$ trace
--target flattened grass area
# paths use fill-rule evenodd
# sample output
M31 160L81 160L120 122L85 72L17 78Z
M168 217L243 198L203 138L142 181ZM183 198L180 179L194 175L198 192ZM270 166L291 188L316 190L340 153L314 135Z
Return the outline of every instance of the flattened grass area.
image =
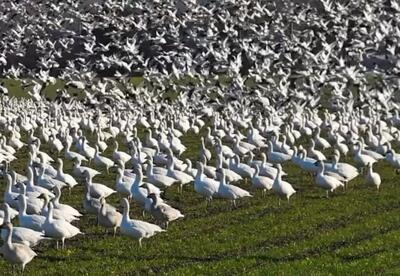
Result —
M181 210L186 215L183 220L170 224L169 230L143 242L143 248L139 248L137 241L118 234L114 239L111 233L106 234L104 228L95 226L95 216L85 215L76 225L86 234L67 241L67 249L56 251L54 242L45 243L33 249L39 254L27 267L26 273L30 275L130 275L158 274L181 275L206 274L211 275L242 274L260 275L273 274L301 275L314 274L400 274L400 185L399 176L383 161L374 167L383 179L380 193L371 187L366 187L360 177L350 183L346 191L339 190L328 199L324 198L325 192L315 187L310 176L290 163L283 165L288 175L285 179L292 183L297 192L292 198L290 205L284 202L279 207L277 199L271 192L265 198L254 192L254 198L240 200L237 209L231 210L229 202L215 199L207 209L204 200L194 192L193 185L185 186L182 194L178 194L176 186L169 188L163 196L171 205ZM181 139L188 149L184 156L196 161L199 148L199 138L204 132L199 135L188 133ZM79 185L69 195L66 190L60 200L82 210L83 186ZM18 158L10 167L24 174L27 158L27 147L17 153ZM108 176L105 172L93 180L115 188L115 172L111 171ZM11 266L0 258L0 275L12 274ZM140 207L133 202L131 217L142 219ZM120 198L116 194L107 201L119 207ZM71 173L72 163L66 162L65 171ZM249 183L242 182L237 185L250 190ZM0 187L2 193L5 188L5 181L1 178ZM42 150L50 152L47 146L42 144ZM111 146L104 155L111 156ZM148 214L144 220L153 221Z

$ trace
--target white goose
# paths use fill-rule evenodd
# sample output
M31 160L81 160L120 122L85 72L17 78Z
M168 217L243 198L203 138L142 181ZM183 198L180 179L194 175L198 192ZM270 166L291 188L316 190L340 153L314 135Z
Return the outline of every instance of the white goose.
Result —
M381 178L379 174L373 171L373 164L371 163L368 164L368 169L364 178L367 185L376 187L377 189L378 190L379 190L381 183Z
M278 197L279 198L278 205L280 205L280 198L282 197L286 197L289 203L290 198L293 194L297 193L296 192L290 183L287 182L282 180L282 168L280 164L276 164L277 168L278 171L273 183L272 189L274 192Z
M319 170L318 171L315 179L315 183L320 187L326 190L326 195L328 199L329 195L329 191L332 192L336 189L341 186L344 187L344 184L336 178L332 176L324 174L325 170L324 164L323 161L318 161Z
M93 183L92 180L92 176L90 175L91 174L87 172L85 173L86 177L86 187L89 192L91 197L98 198L105 198L116 192L116 191L103 184L97 183Z
M63 172L63 162L59 157L57 160L58 164L57 175L55 179L56 179L65 183L69 186L69 189L71 189L75 186L78 185L78 182L70 175Z
M267 157L268 161L275 164L280 163L282 163L291 160L291 156L287 154L273 151L273 145L271 141L269 141L268 144Z
M6 234L6 238L5 242L1 248L0 247L0 252L6 260L14 264L21 264L22 268L22 271L24 271L25 267L37 254L28 246L24 244L14 243L12 242L13 230L13 226L11 223L7 223L4 227Z
M152 201L151 205L150 206L149 211L156 220L157 221L162 224L165 229L169 228L168 227L169 222L174 221L180 218L183 218L184 216L179 210L172 207L162 201L156 194L152 193L151 192L148 196Z
M26 200L26 196L22 194L18 196L18 207L19 213L18 217L19 225L22 227L30 228L31 229L39 232L43 231L43 225L45 221L46 218L43 216L34 214L32 215L27 215L26 210L26 204L27 206Z
M98 166L104 168L106 168L107 174L109 173L109 169L114 166L114 161L106 157L100 155L99 153L99 149L97 145L95 146L94 163Z
M196 177L194 181L194 190L198 193L204 197L205 197L207 204L211 201L213 197L218 195L219 182L212 179L208 178L203 175L203 165L200 161L197 164L197 173Z
M101 206L98 212L97 217L98 224L106 228L112 228L113 230L113 235L115 238L117 228L120 227L122 219L122 214L117 211L116 210L111 208L107 208L106 202L104 198L101 198L100 201Z
M262 191L262 195L265 196L267 190L273 189L272 188L274 180L268 177L259 175L260 170L258 165L256 163L255 168L255 172L251 180L252 187L256 189L261 189Z
M51 201L48 206L48 213L42 226L46 236L50 237L56 240L56 246L58 250L58 241L61 240L62 244L62 249L66 248L65 247L65 240L73 237L79 234L83 234L78 228L68 222L64 220L58 219L53 219L53 204Z
M61 194L61 190L60 188L56 186L54 189L55 194L55 198L53 199L54 209L57 210L61 211L61 212L69 214L75 217L81 217L82 215L80 212L71 206L66 204L60 203Z
M50 238L44 236L44 233L27 228L23 227L14 227L13 230L12 237L12 241L13 243L17 243L24 244L30 247L33 247L37 245L41 242L43 241L50 240ZM4 211L5 215L4 220L4 224L11 223L10 210L12 210L7 203L3 203L1 207ZM1 231L1 237L5 242L7 239L7 232L4 228Z
M114 143L114 150L112 154L112 159L113 157L114 161L118 161L119 159L124 165L127 162L131 159L131 155L128 154L122 151L118 151L119 144L116 140Z
M121 233L128 236L138 240L140 248L142 245L142 238L149 238L160 232L165 232L162 228L157 225L138 220L130 219L129 214L129 210L130 208L128 200L123 197L122 202L124 210L120 228Z
M169 156L168 161L168 171L167 176L172 178L176 179L176 181L179 185L181 193L184 185L194 180L192 176L180 171L174 169L174 161L173 157Z
M239 187L232 185L226 183L226 179L224 170L222 169L217 169L220 179L220 180L217 193L219 197L231 200L231 203L234 208L236 208L236 200L240 198L247 197L252 197L252 195L247 191Z
M147 163L146 174L147 178L147 182L151 183L161 188L164 187L169 187L175 183L177 183L179 182L176 178L170 177L166 175L159 174L155 174L153 171L153 164L151 160L150 159Z

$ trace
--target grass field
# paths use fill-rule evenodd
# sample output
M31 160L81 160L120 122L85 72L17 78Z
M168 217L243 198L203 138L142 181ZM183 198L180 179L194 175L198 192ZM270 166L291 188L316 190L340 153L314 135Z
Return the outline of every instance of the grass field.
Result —
M231 210L229 202L215 199L208 208L204 200L194 192L192 185L185 186L182 194L178 194L175 186L168 189L163 196L171 205L181 210L186 215L185 219L171 224L167 232L159 234L143 243L144 247L140 249L137 242L119 234L114 238L102 228L95 226L95 217L86 215L76 225L87 234L68 241L66 250L56 250L52 241L33 249L39 254L27 267L26 273L30 275L128 275L160 274L181 275L206 274L211 275L244 274L262 275L271 274L299 275L318 274L400 274L400 185L399 176L386 164L381 162L374 168L383 178L380 192L364 185L361 176L351 182L347 191L338 191L326 200L324 190L316 188L311 177L290 163L283 165L289 176L285 179L292 183L297 192L292 198L290 205L285 202L279 206L276 198L271 192L264 198L258 193L253 193L255 197L239 201L237 209ZM199 136L189 132L181 139L188 149L182 157L196 160L199 149ZM83 185L74 188L70 196L66 191L61 200L82 211ZM24 174L27 157L27 147L17 153L18 160L11 165L12 169ZM104 174L93 181L115 187L115 172ZM11 266L0 258L0 275L12 274ZM131 217L142 219L139 207L133 202ZM118 206L120 198L112 196L108 202ZM67 161L65 171L70 173L72 164ZM3 178L0 184L1 193L6 187ZM239 186L249 189L249 184L242 182ZM111 146L104 155L110 156ZM145 221L153 221L148 214ZM44 144L42 150L49 152ZM139 130L139 137L144 134Z

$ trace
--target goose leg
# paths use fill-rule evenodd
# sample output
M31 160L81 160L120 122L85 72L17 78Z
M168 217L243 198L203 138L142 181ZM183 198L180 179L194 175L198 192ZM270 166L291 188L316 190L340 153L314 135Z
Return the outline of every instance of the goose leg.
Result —
M329 190L326 190L326 198L329 198Z
M65 238L62 238L62 249L65 249Z
M280 206L280 201L281 201L279 197L278 199L278 206Z
M142 241L141 243L142 238L141 238L137 241L139 241L139 247L142 248Z
M115 239L117 227L114 227L113 230L113 236Z
M59 247L59 243L57 239L56 244L56 248L58 251Z

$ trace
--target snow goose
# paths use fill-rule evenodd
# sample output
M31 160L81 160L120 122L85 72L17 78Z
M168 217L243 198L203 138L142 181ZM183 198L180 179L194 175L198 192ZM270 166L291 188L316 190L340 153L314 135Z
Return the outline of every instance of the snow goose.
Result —
M165 230L166 228L167 230L169 222L174 221L180 218L183 218L184 216L179 210L174 208L163 202L159 200L161 199L156 195L157 194L151 193L147 196L152 200L152 202L150 206L149 211L158 223L159 221Z
M397 154L393 149L389 149L385 157L385 159L396 171L397 173L400 169L400 154Z
M13 264L21 264L22 268L22 271L24 271L25 267L37 254L28 246L24 244L14 243L12 241L13 229L13 225L10 223L8 223L3 226L6 232L6 240L0 249L0 253L2 254L5 259Z
M369 163L373 163L372 164L377 162L377 160L369 155L365 154L362 153L362 145L359 141L358 146L358 148L354 156L354 160L358 166L362 168L367 166Z
M268 142L267 159L268 161L275 164L278 163L282 163L290 160L291 158L291 156L287 154L279 152L273 151L273 145L271 141Z
M193 181L193 177L181 171L175 170L174 167L174 160L173 158L169 156L168 161L168 171L167 176L172 178L176 179L176 183L179 184L180 191L182 192L183 186L184 185Z
M277 170L278 170L272 186L272 189L274 192L278 197L279 198L278 205L280 205L280 198L282 197L286 197L289 204L289 200L292 195L296 192L290 183L287 182L282 180L282 168L280 164L276 164Z
M114 161L118 161L119 160L125 164L127 162L131 159L131 155L128 154L122 151L118 151L119 144L116 140L114 143L114 150L112 154L112 159L113 157Z
M36 181L36 185L37 185L46 189L51 190L56 186L60 188L62 188L69 185L66 184L66 183L45 175L45 168L42 166L41 165L39 175Z
M251 150L247 148L240 145L239 142L239 140L235 135L234 140L233 149L232 149L235 154L241 157L242 157L248 154L249 150L250 152Z
M205 137L201 137L201 141L200 152L200 156L204 155L206 157L207 161L210 161L212 156L210 150L207 149L205 145L204 138Z
M50 148L58 153L60 153L63 149L64 148L61 141L56 137L54 135L50 135L49 138L49 143Z
M255 170L248 165L244 163L240 163L240 161L239 156L236 155L235 157L230 159L229 168L229 169L233 171L239 175L244 178L247 177L251 178L253 175L255 171Z
M75 186L78 185L78 182L70 175L63 172L63 162L59 157L57 160L58 165L57 174L55 178L56 179L63 182L67 184L70 190Z
M219 182L212 179L208 178L203 175L203 165L200 161L197 164L197 173L196 177L194 181L194 190L198 193L204 197L205 197L207 204L211 201L214 196L217 196L219 186Z
M373 165L372 163L368 163L368 169L365 176L364 177L365 182L367 185L376 187L379 191L379 188L381 184L381 178L379 174L373 171Z
M79 220L80 219L76 217L71 214L58 209L54 209L53 212L53 217L56 219L61 219L70 222L77 220ZM47 216L47 215L49 211L48 207L50 200L50 199L46 194L42 194L37 198L44 199L45 203L43 206L40 214L43 216Z
M166 175L158 174L154 174L153 170L153 166L152 161L149 160L147 163L148 164L146 170L147 182L151 183L161 188L169 187L175 183L177 183L179 182L176 178L170 177Z
M43 229L43 225L45 221L46 218L43 216L34 214L30 215L27 215L26 210L27 203L26 200L26 196L22 194L18 196L18 206L19 214L18 216L19 226L29 228L36 231L42 231Z
M332 163L324 163L326 172L333 172L337 173L342 176L346 180L345 184L352 180L359 175L357 168L349 164L341 162L339 162L340 158L340 153L338 150L334 150L334 154L332 159Z
M325 170L325 167L323 161L318 161L317 163L319 168L315 179L315 183L321 188L325 189L327 198L329 197L329 191L332 192L337 188L341 186L344 186L344 184L336 178L332 176L324 174Z
M197 169L195 169L192 167L192 163L190 159L185 159L185 163L187 166L184 172L189 175L190 175L194 178L196 177L197 173Z
M129 215L129 211L130 207L127 199L123 198L122 202L124 210L120 228L121 233L130 237L138 240L140 248L142 246L142 242L141 242L143 238L149 238L153 236L158 233L166 231L157 225L138 220L130 219Z
M83 166L81 166L81 162L77 159L75 159L74 162L73 170L73 174L77 177L81 178L89 176L92 178L96 176L102 174L98 171L89 167Z
M85 172L86 180L86 187L89 192L91 197L97 198L101 198L101 197L105 198L116 192L116 191L103 184L97 183L93 183L92 181L92 177L89 172Z
M53 198L56 196L44 187L36 186L34 183L34 177L33 170L31 166L28 166L27 170L28 172L28 180L26 183L26 190L28 193L31 192L40 193L38 194L44 193L48 195L49 197Z
M312 138L311 140L311 143L309 148L308 151L308 156L312 157L310 158L315 158L317 160L325 161L326 159L325 155L322 152L315 149L315 142Z
M13 230L12 237L12 241L13 243L17 243L24 244L30 247L33 247L37 245L41 242L43 241L50 240L50 238L45 237L43 232L36 231L28 228L22 227L14 227ZM1 207L4 211L5 216L4 219L4 224L11 223L10 211L12 210L7 203L3 203ZM1 231L1 237L5 242L7 239L7 232L4 228Z
M256 189L261 189L262 191L262 195L265 196L267 190L270 190L272 187L274 180L268 177L259 175L260 170L258 165L256 164L254 165L255 169L255 172L251 180L252 187Z
M314 138L316 146L323 149L324 150L331 147L330 143L324 138L320 137L321 128L317 127L316 133Z
M104 198L101 198L100 201L101 206L98 212L97 217L98 224L106 228L112 228L113 230L113 236L115 237L116 232L118 227L120 227L122 219L122 214L112 208L107 208L106 201Z
M67 138L66 142L66 146L64 154L65 159L70 160L78 159L79 160L82 162L83 161L89 161L86 158L86 157L79 153L71 151L70 149L71 145L71 140L70 142Z
M71 206L66 204L60 203L61 194L61 190L57 185L55 188L54 186L55 197L52 202L55 210L58 210L64 213L67 213L74 216L75 217L81 217L82 215L80 212Z
M146 132L145 137L145 144L147 147L154 148L154 149L158 147L158 143L157 140L152 137L152 130L150 129L146 129L145 132Z
M58 219L53 218L53 204L51 201L48 206L48 213L42 226L46 236L52 238L56 240L56 246L58 250L58 241L61 240L62 244L62 249L66 248L65 247L65 239L69 239L79 234L84 234L77 227L64 220Z
M230 200L233 207L236 208L236 200L240 198L247 197L252 197L252 195L247 191L239 187L232 185L226 183L226 179L224 170L222 169L218 169L217 171L219 175L220 183L219 181L218 192L217 190L218 197Z
M100 166L98 167L106 168L107 174L109 173L109 169L114 166L114 161L106 157L100 155L99 153L99 149L97 145L95 147L94 161L95 165Z
M124 196L127 196L129 199L131 196L131 192L132 184L135 179L136 178L131 178L127 180L124 180L124 174L123 169L119 168L117 169L116 184L115 188L117 192Z

